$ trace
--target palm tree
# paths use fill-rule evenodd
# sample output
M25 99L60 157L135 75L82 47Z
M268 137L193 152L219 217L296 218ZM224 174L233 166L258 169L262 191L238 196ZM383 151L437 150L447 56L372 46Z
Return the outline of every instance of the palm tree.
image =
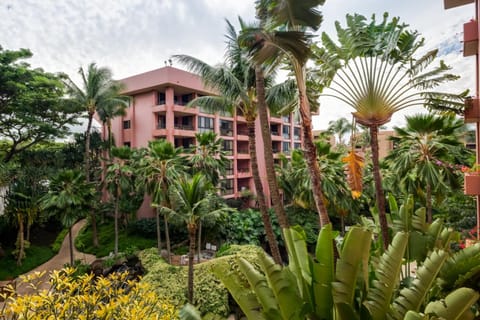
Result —
M241 43L250 49L252 58L257 64L269 64L282 57L286 56L295 77L298 92L299 108L303 132L304 153L312 180L313 194L321 226L330 223L321 188L321 178L320 169L316 157L315 145L313 141L310 103L307 93L307 80L306 63L311 54L310 43L311 34L310 29L317 30L322 20L322 14L315 8L323 4L324 0L303 1L283 0L273 2L266 0L259 3L266 9L266 16L268 29L262 28L253 28L245 29L240 37Z
M133 184L134 169L130 166L130 162L133 152L129 147L118 147L111 150L112 158L113 156L112 163L108 165L104 182L108 190L114 201L114 253L116 257L118 255L119 225L119 217L120 215L119 211L121 196L125 197L125 194L132 190Z
M207 176L208 180L212 183L213 186L218 187L221 177L226 178L226 168L229 161L226 157L226 151L224 151L222 147L223 139L219 139L215 133L211 131L206 132L198 133L195 135L196 139L196 144L190 148L189 152L191 155L188 160L189 164L191 167L192 174L202 173ZM200 260L200 253L202 234L202 221L199 221L198 230L198 240L197 253Z
M64 227L69 229L70 264L74 265L73 246L73 241L71 229L75 222L89 210L91 209L91 205L95 200L95 190L91 183L87 183L83 174L77 170L64 170L59 173L49 182L49 191L42 199L42 210L50 210L54 214L59 214L61 223Z
M428 222L432 223L432 194L445 194L450 190L458 188L458 180L455 174L456 169L453 165L461 162L460 158L469 153L461 141L464 131L464 126L461 120L450 117L440 117L429 114L418 114L411 116L406 116L406 128L394 127L395 135L390 138L396 146L386 159L400 184L405 187L408 194L413 194L424 187Z
M185 55L177 55L173 57L185 65L192 71L200 75L205 85L214 89L219 93L219 96L205 96L199 97L190 102L188 106L199 106L215 112L217 111L226 110L233 114L238 110L243 114L247 123L249 142L249 150L252 172L256 193L258 203L265 229L266 235L274 260L280 263L281 258L278 246L268 212L265 196L259 173L256 150L255 123L257 115L257 105L255 75L255 70L248 62L238 45L236 38L236 32L232 25L227 21L229 27L229 31L227 51L227 65L211 66L193 57ZM279 222L284 224L287 220L286 217L279 217Z
M352 107L356 111L352 114L358 123L369 128L377 206L385 250L389 243L388 227L386 215L385 201L380 170L378 150L378 127L388 123L395 112L413 106L431 104L432 98L448 97L448 95L433 93L429 91L442 82L458 79L456 76L446 73L450 68L441 61L437 67L430 67L437 54L437 50L430 51L418 58L414 57L423 44L423 39L419 39L418 33L406 30L406 25L399 24L397 18L387 22L388 15L386 13L382 22L377 25L374 16L371 23L366 23L366 18L360 15L347 15L347 27L343 28L337 22L337 31L340 45L335 44L324 32L322 37L324 48L318 51L318 63L323 63L320 77L327 83L331 81L329 88L332 93L324 94L337 98Z
M188 159L189 165L191 166L193 174L198 172L202 172L207 175L207 176L214 186L218 186L221 177L225 177L226 173L226 168L229 160L226 157L226 153L222 147L223 139L217 138L217 135L211 131L198 133L195 136L196 140L196 144L189 149L189 154L192 154Z
M344 136L349 133L352 132L352 125L346 118L342 117L343 118L337 118L339 119L329 121L327 131L337 136L337 137L336 141L338 145L345 145L345 141L343 139Z
M224 205L216 207L213 206L219 202L214 199L219 198L214 192L213 186L203 174L198 173L192 177L183 176L170 188L169 193L173 204L172 209L168 208L161 208L172 214L179 216L185 223L187 227L189 238L188 271L188 299L189 303L193 303L193 283L194 277L193 268L195 251L196 235L199 222L206 216L219 216L232 210Z
M165 140L154 140L149 143L147 153L139 162L138 174L140 178L141 185L145 186L146 191L152 198L152 206L157 208L156 220L157 234L157 244L159 256L161 254L160 216L160 207L170 208L170 201L168 197L168 189L186 170L184 163L184 158L181 156L182 148L176 148L169 142ZM164 214L165 231L168 261L171 262L170 251L170 243L168 227L168 216Z
M97 113L100 120L105 129L105 125L107 129L107 142L108 154L110 157L110 151L114 143L113 137L111 131L111 120L116 117L121 116L125 116L126 112L127 104L123 103L124 104L118 104L106 105L103 107L97 109Z
M85 108L87 115L87 127L85 133L85 176L87 183L90 182L90 140L93 118L96 112L105 115L105 110L115 110L116 106L127 105L130 98L119 93L124 89L122 83L113 80L111 70L104 67L98 68L95 63L90 63L86 71L81 67L78 72L81 76L82 82L78 87L70 78L66 83L70 97L74 101L79 105ZM98 239L95 213L91 212L93 242L94 246L98 246Z

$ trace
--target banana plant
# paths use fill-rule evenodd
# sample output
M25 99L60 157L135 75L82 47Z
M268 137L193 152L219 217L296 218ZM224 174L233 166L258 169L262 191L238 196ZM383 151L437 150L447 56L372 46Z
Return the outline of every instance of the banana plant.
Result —
M283 230L290 263L285 266L276 264L265 252L259 253L259 267L239 257L236 265L226 266L215 266L213 271L228 289L248 319L287 319L291 320L310 319L333 320L436 319L471 319L470 307L478 300L478 293L471 289L462 287L480 273L480 244L462 253L451 254L446 248L449 237L440 223L422 226L424 231L432 236L437 246L427 254L425 260L420 262L415 278L410 283L401 283L402 266L409 262L404 258L411 239L409 231L397 231L391 244L380 257L370 250L374 234L365 227L354 226L349 230L341 246L339 259L334 263L333 239L334 235L330 224L323 227L319 233L315 254L310 254L307 250L305 233L298 227ZM420 220L410 217L404 228L417 224L416 229L420 229ZM424 214L419 211L416 216Z

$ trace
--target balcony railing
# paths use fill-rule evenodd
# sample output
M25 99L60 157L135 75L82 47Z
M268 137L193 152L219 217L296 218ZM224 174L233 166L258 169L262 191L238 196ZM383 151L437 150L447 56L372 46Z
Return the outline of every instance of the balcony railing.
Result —
M249 152L248 148L238 148L237 151L238 154L248 154Z
M237 135L248 135L248 129L237 129Z
M233 136L233 130L231 129L221 129L220 132L221 135L224 136L231 136L229 137Z
M194 130L194 129L193 125L187 125L179 124L175 124L174 127L175 129L186 130Z
M250 168L239 168L237 169L238 173L248 173L246 174L250 173Z

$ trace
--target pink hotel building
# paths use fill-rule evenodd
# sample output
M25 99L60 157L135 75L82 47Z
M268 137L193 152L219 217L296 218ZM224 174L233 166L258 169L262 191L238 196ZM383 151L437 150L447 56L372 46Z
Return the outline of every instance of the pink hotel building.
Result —
M242 190L255 190L252 177L250 159L248 151L248 141L246 119L238 112L234 114L220 113L212 114L205 112L198 107L190 108L184 107L188 102L200 95L210 95L214 92L204 87L199 76L173 67L168 66L162 68L136 75L120 80L126 87L124 94L132 97L131 104L127 111L126 116L113 119L112 124L112 130L117 146L125 145L133 148L146 147L149 141L156 139L165 139L178 147L188 147L196 143L195 136L196 132L214 131L223 141L223 149L227 152L230 162L227 171L227 177L222 182L221 194L226 198L236 198L241 196ZM300 124L291 116L270 117L270 125L274 158L278 158L278 153L289 154L290 150L302 147L302 137ZM257 155L262 183L268 199L270 199L265 171L264 152L260 129L257 123L256 135L257 139ZM139 212L139 216L149 216L152 209L146 201Z

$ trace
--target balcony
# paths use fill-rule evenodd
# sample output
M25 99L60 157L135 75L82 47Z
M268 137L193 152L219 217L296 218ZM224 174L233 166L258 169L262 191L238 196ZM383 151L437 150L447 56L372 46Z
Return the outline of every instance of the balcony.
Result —
M233 130L231 129L220 129L220 134L221 136L225 136L232 137L233 135Z
M251 177L251 175L250 168L238 168L237 170L238 174L238 178L244 178Z
M174 125L174 129L183 130L192 130L190 131L194 130L194 129L193 125L176 124ZM159 129L162 129L160 128L156 127Z
M464 41L463 55L465 56L469 56L474 55L478 53L478 23L476 20L472 20L469 22L464 24L464 38L463 43Z
M449 9L454 7L466 5L467 4L474 3L474 0L444 0L444 7L445 9Z
M480 107L479 98L474 97L476 98L471 98L466 100L465 102L464 121L466 123L475 123L480 121Z

